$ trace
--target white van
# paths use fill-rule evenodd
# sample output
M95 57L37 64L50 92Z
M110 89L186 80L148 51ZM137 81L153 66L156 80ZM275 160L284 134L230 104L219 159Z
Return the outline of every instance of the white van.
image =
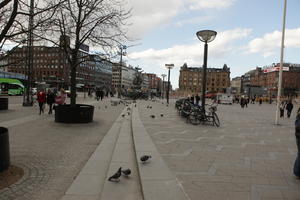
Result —
M217 94L217 102L220 104L230 104L230 106L233 102L233 97L234 99L233 95L229 94Z

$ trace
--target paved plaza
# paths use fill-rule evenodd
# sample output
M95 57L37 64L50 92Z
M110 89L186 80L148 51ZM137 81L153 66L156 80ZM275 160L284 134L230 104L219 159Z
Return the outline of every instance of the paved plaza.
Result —
M223 199L234 200L279 200L286 199L292 200L300 199L300 180L295 178L292 172L294 161L296 157L296 149L294 125L296 109L300 106L296 105L291 119L286 119L280 120L281 126L274 125L276 108L275 104L250 105L246 108L242 109L239 105L219 105L217 110L221 123L221 127L216 127L208 125L195 125L187 124L184 119L179 116L172 103L168 108L165 104L159 103L140 102L139 107L143 124L153 140L168 166L183 186L190 199L217 200ZM149 117L152 114L157 117L153 119ZM148 104L152 106L152 109L147 109ZM159 116L164 113L164 117Z
M18 182L10 187L0 191L0 200L57 200L62 196L74 179L101 141L103 137L110 128L125 106L121 105L114 107L110 106L110 100L106 99L98 102L92 98L87 98L79 97L77 102L95 105L94 122L87 124L63 124L54 122L54 115L43 114L39 115L37 106L31 107L21 107L21 97L10 97L9 111L0 111L0 125L9 128L11 164L21 167L24 171L24 177Z
M20 98L14 97L10 100L9 111L0 111L0 126L9 127L11 159L12 164L21 167L24 171L24 177L19 181L11 186L0 191L0 200L76 200L105 199L109 200L120 199L154 199L229 200L295 200L300 199L300 180L295 178L292 172L294 161L296 157L296 147L294 131L295 112L299 105L295 105L291 119L284 118L280 120L280 125L274 125L275 117L275 104L251 105L243 109L238 105L218 105L217 111L222 126L216 127L209 125L195 125L187 124L184 119L179 116L172 100L168 107L162 100L152 101L138 101L137 104L111 106L109 98L99 103L92 98L84 98L80 96L77 102L95 105L94 122L87 124L63 124L54 122L54 116L46 114L38 115L38 107L22 107ZM107 176L113 173L121 164L130 167L133 171L131 177L122 179L119 183L111 183L107 181ZM148 165L142 165L138 159L143 153L150 153L153 157ZM146 107L151 105L151 109Z

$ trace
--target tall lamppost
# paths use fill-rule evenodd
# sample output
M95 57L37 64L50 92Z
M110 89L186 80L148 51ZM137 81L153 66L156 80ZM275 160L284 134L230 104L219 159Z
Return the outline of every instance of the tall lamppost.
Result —
M32 79L33 73L32 75L33 67L33 29L34 11L34 0L30 0L29 20L28 29L28 37L27 52L28 50L27 59L27 81L26 92L24 93L23 100L23 106L31 106L33 105L32 92L31 90L32 86Z
M217 32L212 30L201 30L203 31L198 31L196 34L199 40L205 43L204 48L204 57L203 64L202 87L202 96L201 100L202 104L203 112L205 112L205 102L206 84L206 79L207 61L208 43L214 40L217 34Z
M170 71L174 66L174 64L165 64L165 66L168 70L168 80L167 95L167 104L169 104L169 97L170 83Z
M164 80L167 75L165 74L161 74L162 78L163 76L162 90L162 99L164 99L164 94L165 90L164 85Z

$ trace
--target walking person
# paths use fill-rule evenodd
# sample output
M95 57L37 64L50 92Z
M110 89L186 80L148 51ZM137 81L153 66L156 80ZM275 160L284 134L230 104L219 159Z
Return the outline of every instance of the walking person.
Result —
M280 111L280 118L283 118L284 116L285 103L286 102L282 101L279 107Z
M49 107L49 109L48 114L52 114L53 106L53 105L55 102L55 96L56 96L54 92L51 91L51 89L48 89L46 100Z
M37 100L39 104L39 113L41 116L41 113L44 113L44 105L46 102L46 95L44 91L44 89L41 89L37 94Z
M259 105L263 104L262 103L262 97L260 97L259 100Z
M287 116L289 119L293 108L293 106L292 101L291 100L286 104Z
M104 91L102 90L100 90L100 96L101 102L104 96Z
M190 99L191 103L194 104L194 103L195 98L193 94Z
M62 87L60 90L60 95L58 95L55 99L55 103L59 105L63 105L67 103L66 102L67 95L64 89Z
M196 105L199 105L200 97L197 93L195 97L196 103Z

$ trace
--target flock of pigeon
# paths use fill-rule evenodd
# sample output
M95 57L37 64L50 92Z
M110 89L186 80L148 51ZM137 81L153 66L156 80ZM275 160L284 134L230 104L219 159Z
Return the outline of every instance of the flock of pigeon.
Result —
M113 175L108 178L108 181L115 182L119 182L122 174L127 177L131 174L131 170L129 169L124 169L123 171L121 166L117 171L117 172L113 174ZM140 157L140 161L144 164L149 161L149 160L151 157L151 155L142 155L144 156ZM127 107L127 114L130 115L131 108L129 107ZM153 106L149 105L145 108L150 109L152 109L152 107ZM150 115L151 118L155 118L155 115ZM126 114L122 114L122 117L125 117ZM137 104L135 103L134 107L137 107ZM162 117L165 115L161 114L159 115ZM128 104L125 105L128 106ZM167 107L169 106L167 105L166 105ZM163 102L162 104L164 104Z
M117 172L113 174L113 175L108 178L108 181L115 182L119 182L120 180L120 178L122 174L126 177L128 177L131 173L131 169L124 169L123 171L121 166L117 171ZM140 159L143 165L144 164L151 158L151 155L143 155Z

